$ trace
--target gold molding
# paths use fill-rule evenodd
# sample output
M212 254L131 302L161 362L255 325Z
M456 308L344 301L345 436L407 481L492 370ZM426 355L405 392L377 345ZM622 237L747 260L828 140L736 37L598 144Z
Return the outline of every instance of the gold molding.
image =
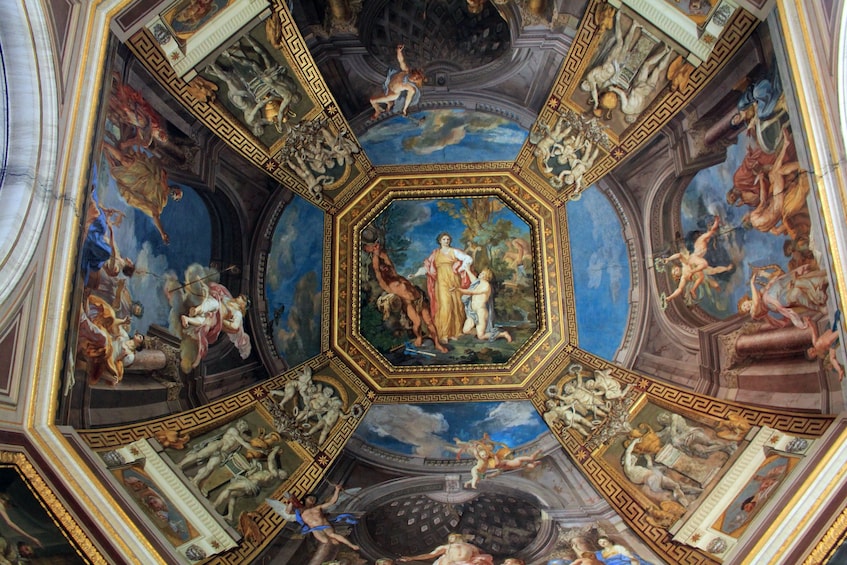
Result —
M71 542L71 546L79 552L89 562L95 564L107 564L108 562L99 549L73 516L68 511L29 460L26 454L18 452L0 451L0 464L15 468L32 493L39 501L48 513L64 536Z
M835 551L847 537L847 507L839 515L803 563L803 565L819 565L828 561L833 555Z

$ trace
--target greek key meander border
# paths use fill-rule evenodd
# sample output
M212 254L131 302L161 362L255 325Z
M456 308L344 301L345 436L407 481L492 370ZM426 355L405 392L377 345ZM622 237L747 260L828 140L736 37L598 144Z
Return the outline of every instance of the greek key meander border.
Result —
M759 23L753 15L738 8L717 42L709 58L692 72L689 83L684 92L671 92L666 86L641 115L635 125L627 128L619 138L612 133L608 134L613 141L617 139L617 155L609 154L603 157L584 174L584 186L589 186L610 172L620 162L640 147L674 117L693 99L740 48ZM550 96L541 111L537 122L553 126L560 108L564 107L581 113L584 109L568 102L576 89L576 76L581 76L590 59L585 54L599 45L600 38L597 34L593 15L595 8L604 0L593 0L587 8L579 29L560 71ZM547 179L532 167L534 160L528 139L515 162L516 173L528 184L534 186L548 184ZM567 196L570 191L564 188L559 197ZM530 171L526 176L522 171Z
M695 95L740 46L755 26L756 19L740 10L721 37L712 56L692 74L692 83L684 94L670 93L654 102L634 130L625 133L619 145L629 155L650 137L647 133L663 126ZM643 510L599 460L583 456L583 448L573 436L556 434L565 449L609 502L618 507L627 523L641 533L647 543L660 554L688 563L715 563L710 557L690 548L664 542L666 532L645 523ZM647 397L717 417L738 411L757 425L766 425L797 434L820 435L832 420L824 416L788 415L750 409L699 396L617 368L614 375L628 382L646 383ZM554 379L570 360L578 360L601 367L596 358L578 349L570 347L550 360L549 364L530 381L524 391L462 392L440 392L426 389L408 393L388 393L375 396L374 403L425 401L515 400L538 395L537 383ZM258 399L252 395L255 388L193 412L189 420L185 414L130 429L79 431L91 447L114 445L113 441L124 442L141 434L167 428L169 423L208 425L237 410L247 412ZM595 43L593 18L585 17L552 93L540 116L549 123L561 100L567 100L567 90L573 86L573 80L589 61L584 55ZM284 55L302 82L311 86L310 94L326 108L335 103L318 72L318 89L314 89L314 65L301 40L296 43L297 51L287 49ZM523 175L531 159L530 145L526 142L511 170L525 183L551 200L562 198L534 173ZM329 463L322 467L313 461L297 478L293 487L307 490L320 479ZM586 173L587 186L607 174L619 161L608 155ZM258 156L266 158L246 137L239 146L224 137L233 147L259 166ZM278 166L272 175L303 192L299 180ZM339 193L343 195L335 204L355 196L349 185L362 185L368 180L361 174ZM566 308L567 334L575 344L576 324L570 308ZM569 255L566 219L559 213L559 222L565 257ZM240 550L224 555L225 562L238 563L244 558ZM407 167L378 167L379 174L409 171ZM475 172L481 170L477 164L451 165L461 171ZM178 99L187 102L183 92L160 79ZM283 27L286 33L300 36L289 19ZM340 437L352 434L353 424L342 426ZM563 296L572 300L572 288L565 284ZM348 370L350 380L364 386L354 372ZM274 9L287 16L291 15L277 2ZM333 442L333 451L342 449L343 442ZM277 528L281 525L263 519L262 523ZM593 0L588 9L592 10L602 0ZM838 519L847 523L846 511ZM442 165L434 165L429 170L436 172ZM156 69L148 68L159 79ZM203 119L214 131L214 125Z
M146 29L142 29L131 38L127 44L131 51L153 77L192 114L232 148L286 187L325 210L332 205L332 198L318 202L297 176L274 160L275 149L266 147L255 139L245 126L219 103L209 104L194 99L187 91L187 83L178 77ZM296 75L301 86L315 105L315 109L308 114L314 118L324 117L339 130L353 131L341 114L323 78L319 72L284 3L275 1L274 10L281 18L284 44L279 51L291 71ZM334 196L341 200L365 184L372 166L364 153L360 151L356 156L357 174L347 180Z

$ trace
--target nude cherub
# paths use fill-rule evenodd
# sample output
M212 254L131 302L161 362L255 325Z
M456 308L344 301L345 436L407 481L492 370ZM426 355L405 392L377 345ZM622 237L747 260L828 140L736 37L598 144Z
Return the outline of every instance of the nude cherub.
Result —
M688 282L693 283L689 291L692 298L696 298L696 292L703 282L707 282L712 288L718 288L718 283L713 280L707 280L706 276L726 272L733 269L735 265L731 265L711 267L705 257L709 241L717 234L720 223L720 218L716 215L711 228L696 239L694 245L694 249L691 253L683 245L680 251L663 260L664 265L677 259L681 264L672 268L671 273L674 279L679 281L677 289L665 299L667 303L682 295Z
M384 95L370 98L370 104L374 109L373 120L385 112L390 112L395 102L404 97L402 113L406 117L409 107L418 100L425 76L421 69L412 69L407 64L403 52L405 45L399 44L396 49L396 55L400 70L390 69L384 85Z
M575 153L568 160L569 168L564 169L558 176L558 182L552 185L559 187L564 186L575 185L576 194L580 193L583 187L584 175L593 165L599 155L599 147L592 144L590 140L585 140L583 144L583 149L582 153Z

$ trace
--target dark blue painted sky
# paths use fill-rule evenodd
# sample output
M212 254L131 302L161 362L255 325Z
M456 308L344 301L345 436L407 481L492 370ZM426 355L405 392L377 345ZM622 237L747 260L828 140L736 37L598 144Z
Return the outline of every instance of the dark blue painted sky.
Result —
M161 214L161 222L171 241L165 245L151 218L140 211L127 205L119 193L114 181L108 173L108 165L101 164L100 172L95 171L98 198L101 206L117 209L126 214L119 226L115 226L115 238L120 254L133 260L137 268L136 274L129 280L128 287L133 300L143 303L144 311L142 318L132 318L132 330L146 333L150 324L155 323L167 327L170 306L162 289L166 274L170 272L180 281L184 280L185 269L194 262L208 267L211 256L211 222L207 206L192 188L172 183L183 188L183 198L177 202L170 199Z
M268 257L265 281L269 318L280 305L285 305L285 309L275 330L275 343L284 357L295 352L289 348L297 344L297 348L306 347L302 354L307 357L319 354L319 347L311 330L319 324L320 307L316 302L320 296L322 281L324 218L323 212L296 195L282 213L274 232L272 245ZM297 316L300 324L308 324L309 327L292 328L289 321L293 315ZM299 285L305 276L310 284ZM302 353L296 353L298 359Z
M715 293L706 288L705 298L698 305L714 316L724 319L736 314L738 300L749 291L749 280L753 266L762 266L778 264L785 268L787 264L782 248L786 236L778 236L742 227L742 217L752 209L747 206L737 207L727 204L726 195L733 185L733 175L741 164L747 149L747 144L755 142L741 135L737 144L728 148L726 161L697 173L686 189L681 206L681 218L683 234L689 249L693 248L692 233L703 233L710 227L715 215L720 216L722 224L719 237L713 238L706 257L712 266L732 264L736 266L734 272L716 276L720 288Z

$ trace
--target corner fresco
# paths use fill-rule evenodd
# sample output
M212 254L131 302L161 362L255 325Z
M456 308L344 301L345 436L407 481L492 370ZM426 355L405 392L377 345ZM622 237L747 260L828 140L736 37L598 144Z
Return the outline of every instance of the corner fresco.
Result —
M80 276L83 286L79 318L76 366L88 382L119 383L130 366L142 371L161 369L166 364L165 353L143 352L145 336L153 325L167 328L194 352L183 355L183 372L195 368L207 348L196 330L190 337L188 329L208 326L205 316L220 313L229 320L225 332L241 331L241 308L230 309L217 299L230 294L217 283L220 272L236 270L235 266L211 265L211 218L206 204L194 188L171 181L167 172L191 167L199 149L193 141L177 133L134 88L124 83L117 72L110 75L100 150L94 164L80 255ZM211 285L224 290L217 295L209 292ZM209 331L198 332L208 337Z
M266 497L271 495L303 462L304 454L301 448L275 427L269 414L261 410L254 410L209 432L193 437L186 436L175 442L166 442L166 454L175 464L184 481L194 486L194 492L207 499L211 507L231 524L237 524L242 513L254 511ZM122 480L131 491L142 486L139 477L128 482L125 470ZM150 507L149 503L141 498L142 507ZM179 543L186 541L180 537ZM152 508L155 517L156 509Z
M268 312L268 332L278 353L289 366L294 366L318 354L320 350L321 291L323 282L323 261L324 213L299 197L295 197L285 208L274 229L265 272L265 290Z
M631 280L627 245L624 238L608 237L614 233L622 233L622 226L616 211L608 200L595 186L584 192L579 200L567 202L567 211L571 264L576 268L571 269L575 293L578 339L579 347L606 359L612 359L620 346L626 330L629 313L629 299Z
M409 117L395 116L382 121L359 136L360 143L374 165L391 165L437 163L455 163L497 161L513 161L527 137L527 130L504 118L475 111L455 109L451 110L426 110L413 113Z
M186 386L191 378L226 370L251 357L254 345L249 326L251 300L241 290L242 265L232 243L216 240L229 212L226 192L206 186L197 173L205 157L197 143L161 115L136 85L152 79L126 70L133 65L117 53L106 76L101 125L96 131L78 258L78 269L64 395L67 422L83 427L114 424L172 413L189 407L207 393L200 386L197 397L191 398ZM226 227L230 234L239 234L239 226Z
M821 268L822 246L813 238L808 200L810 189L809 173L801 169L778 66L772 58L767 65L758 65L730 95L734 108L706 132L707 143L733 141L722 164L698 172L685 190L680 207L680 232L653 260L662 291L660 297L662 308L699 309L715 320L742 318L748 325L747 336L737 342L736 353L742 356L750 349L739 350L744 339L756 341L749 348L781 348L821 363L842 378L844 373L834 349L841 314L829 308L829 275ZM766 339L778 340L780 345L764 344Z
M263 26L258 26L253 34L247 34L225 50L202 71L201 77L212 85L209 89L218 93L216 97L227 110L257 138L269 148L290 131L289 121L296 118L292 123L298 122L313 107L308 98L303 95L300 85L289 68L278 57L278 50L269 45Z
M733 439L726 439L719 436L716 430L672 411L648 403L631 422L631 429L622 440L611 443L603 458L628 481L645 508L651 509L657 517L667 513L680 517L700 498L739 447L740 437L733 435Z
M362 336L394 365L466 364L504 363L536 330L530 227L497 197L481 197L432 200L395 199L361 232L362 250L361 310L360 329Z

